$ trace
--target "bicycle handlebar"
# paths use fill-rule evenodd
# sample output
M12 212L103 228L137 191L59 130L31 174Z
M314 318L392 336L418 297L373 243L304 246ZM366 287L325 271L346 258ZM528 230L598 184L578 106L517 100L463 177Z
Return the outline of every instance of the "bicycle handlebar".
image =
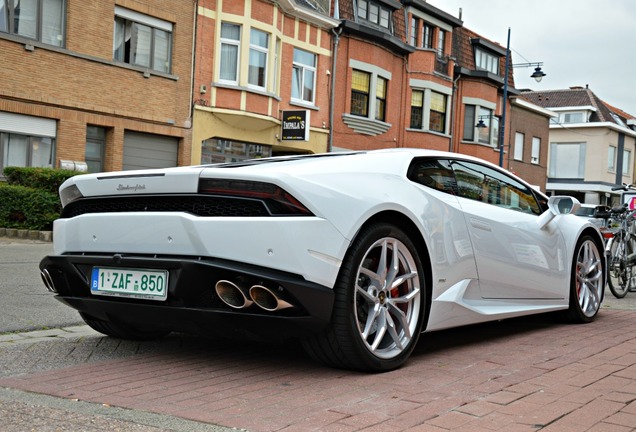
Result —
M636 190L636 186L635 186L631 184L623 184L620 186L616 186L611 188L612 191L620 190L627 191L631 189L634 190Z

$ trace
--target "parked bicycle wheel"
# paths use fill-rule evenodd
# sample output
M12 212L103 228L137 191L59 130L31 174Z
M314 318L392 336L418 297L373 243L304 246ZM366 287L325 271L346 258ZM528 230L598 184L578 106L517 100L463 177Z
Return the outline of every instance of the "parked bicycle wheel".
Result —
M625 297L628 291L635 288L634 279L633 266L627 264L626 256L630 253L628 243L618 239L613 242L610 249L610 254L608 258L608 283L611 293L617 298L621 298ZM628 250L624 251L627 246Z

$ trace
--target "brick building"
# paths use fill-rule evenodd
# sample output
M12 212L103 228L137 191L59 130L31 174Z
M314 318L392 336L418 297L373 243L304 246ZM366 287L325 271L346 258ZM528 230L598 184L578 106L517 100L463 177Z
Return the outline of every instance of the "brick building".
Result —
M190 113L194 4L193 0L107 0L96 2L84 2L68 0L34 0L27 2L0 2L0 41L2 85L0 89L0 169L10 165L54 167L87 165L88 170L95 171L171 166L190 163Z
M329 94L331 61L331 30L339 24L338 20L330 18L329 0L308 2L291 0L268 1L262 0L199 0L194 74L195 78L193 129L192 163L207 163L295 153L317 153L327 151L329 134Z

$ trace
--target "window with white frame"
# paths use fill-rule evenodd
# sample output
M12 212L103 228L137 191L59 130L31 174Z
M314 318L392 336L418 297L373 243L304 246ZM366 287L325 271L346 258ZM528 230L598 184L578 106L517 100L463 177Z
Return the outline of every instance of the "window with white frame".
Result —
M429 126L429 130L438 132L445 133L446 129L446 123L447 117L446 113L447 109L447 95L433 91L431 91L430 113Z
M584 114L581 112L573 112L569 113L563 113L560 115L562 124L563 123L583 123L584 121Z
M236 24L222 22L221 26L220 43L221 43L220 56L220 63L219 78L220 82L232 84L238 84L239 59L241 34L241 26Z
M53 159L55 144L55 139L51 137L45 137L15 133L0 132L0 174L7 166L30 167L53 167Z
M367 117L369 113L369 98L371 77L370 73L363 71L353 69L352 74L351 101L351 114L359 116Z
M429 24L425 23L424 22L423 27L422 48L428 49L432 49L433 47L433 41L434 27Z
M376 94L375 115L375 119L381 121L385 121L386 111L387 80L379 76L378 76L376 80Z
M442 29L438 29L438 40L437 51L438 57L444 57L445 51L446 31Z
M0 0L0 32L13 34L27 38L39 41L43 43L60 47L64 46L65 42L65 0Z
M449 95L428 88L411 90L411 108L410 129L419 129L443 133L446 133L448 120L447 115Z
M525 136L523 133L517 132L515 134L515 141L514 154L513 156L515 160L521 161L523 160L524 146L524 142Z
M540 157L541 139L538 137L534 137L532 138L531 159L531 163L534 164L539 164L540 162Z
M315 100L316 59L316 55L294 47L293 61L292 82L292 100L313 104Z
M113 58L118 61L167 73L171 73L172 41L172 35L173 27L172 23L131 10L116 6L115 11L113 43Z
M475 60L476 68L479 69L488 71L498 75L499 73L499 57L478 48L475 48Z
M55 120L0 111L0 178L5 167L11 166L28 167L54 167L57 124Z
M624 150L623 154L622 169L622 175L626 176L631 174L631 151L629 150Z
M463 140L487 145L495 147L498 147L499 118L494 115L494 110L486 106L468 103L464 105L464 117Z
M248 85L264 89L266 88L267 78L267 68L269 44L269 34L258 29L252 28L250 32L250 47L248 73Z
M608 149L608 171L611 172L615 172L616 168L616 147L614 146L609 146Z
M411 101L411 109L410 128L417 129L423 129L424 101L424 91L420 90L412 90Z
M412 16L411 21L410 43L413 47L418 45L419 31L420 23L420 19L417 18Z
M584 179L585 171L586 147L585 143L550 143L550 150L549 177L555 178Z

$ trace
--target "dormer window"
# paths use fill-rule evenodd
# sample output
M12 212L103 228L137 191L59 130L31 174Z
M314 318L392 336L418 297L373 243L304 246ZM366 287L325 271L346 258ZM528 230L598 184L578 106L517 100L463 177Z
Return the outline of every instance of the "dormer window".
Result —
M368 22L386 29L392 32L391 17L392 10L374 1L366 0L358 0L358 19Z
M494 74L499 75L499 65L500 61L499 57L479 48L475 48L475 64L477 69L484 70L488 71Z
M551 124L567 124L586 123L586 113L581 111L576 111L574 112L560 112L558 116L550 119Z

